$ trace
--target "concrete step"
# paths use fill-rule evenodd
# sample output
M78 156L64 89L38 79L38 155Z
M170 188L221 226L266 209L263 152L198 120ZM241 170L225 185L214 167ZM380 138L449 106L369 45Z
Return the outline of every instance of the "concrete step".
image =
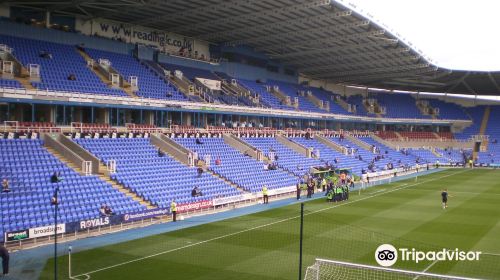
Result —
M75 171L81 174L82 173L82 169L66 159L65 157L51 147L46 147L45 145L45 149L50 153L55 156L58 160L62 162Z
M122 185L108 177L107 175L103 174L98 174L99 177L104 181L108 183L121 192L127 196L131 197L134 201L136 201L150 209L157 208L149 202L145 200L140 197L135 193L126 188Z
M91 68L92 72L99 77L101 81L107 85L109 87L111 87L111 82L108 77L107 77L100 72L95 69L96 68ZM136 98L138 97L132 89L130 85L127 81L124 81L123 86L121 89L131 97ZM88 54L81 50L77 49L75 50L83 57L85 61L88 61L93 60Z

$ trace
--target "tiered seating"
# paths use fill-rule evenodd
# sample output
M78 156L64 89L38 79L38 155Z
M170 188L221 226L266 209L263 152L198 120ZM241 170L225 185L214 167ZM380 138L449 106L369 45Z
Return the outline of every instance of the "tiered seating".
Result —
M498 122L500 118L500 106L491 106L491 110L489 118L486 129L485 134L489 136L488 152L478 152L478 162L486 164L496 163L496 164L500 163L500 145L498 142L500 139L500 126Z
M103 58L107 59L111 62L111 66L121 74L123 78L128 80L130 76L138 76L138 88L137 95L142 97L159 99L176 100L187 101L187 98L172 85L167 85L164 80L158 77L145 66L131 56L122 54L115 53L92 49L86 49L86 52L97 61L98 59Z
M304 87L305 90L308 91L307 90L311 91L313 95L314 95L318 98L324 101L329 101L330 107L330 113L338 114L351 115L353 114L349 112L335 102L331 97L335 95L335 93L330 92L323 90L319 88L311 87Z
M17 80L3 79L0 76L0 87L9 88L24 88Z
M297 179L289 174L281 170L269 170L265 171L263 167L264 163L244 155L224 142L223 138L204 138L201 140L203 144L196 144L194 138L176 138L175 141L184 146L203 155L207 154L211 154L211 162L210 169L237 184L247 190L253 192L260 192L264 184L268 186L269 189L273 189L292 186L296 184ZM217 166L214 162L217 158L221 159L222 164Z
M377 99L379 105L386 107L386 112L385 117L400 118L417 118L421 119L432 118L428 115L423 115L419 110L416 105L416 101L411 95L399 93L395 94L377 93L372 96Z
M60 188L59 200L60 204L60 223L74 222L99 217L99 207L104 203L110 205L114 212L120 214L144 210L144 207L95 176L82 176L61 162L42 147L42 141L25 139L0 139L0 179L7 178L10 183L11 193L0 193L0 233L53 224L53 206L49 203L56 185L50 182L50 176L55 172L61 172L63 181L57 184Z
M293 150L282 144L275 138L250 138L241 138L245 141L261 150L267 155L268 155L271 149L275 151L275 153L278 157L278 166L293 173L298 176L302 176L309 172L310 167L324 166L326 164L319 160L306 157L297 153Z
M363 103L363 97L360 95L352 95L348 97L346 101L347 102L350 104L356 105L357 107L356 115L367 116L368 114L368 113ZM373 117L373 114L372 115Z
M314 139L308 139L301 137L295 137L290 139L305 146L314 148L314 151L319 150L320 159L321 159L338 168L351 168L354 174L361 175L362 168L366 170L368 164L366 161L357 159L354 155L350 156L345 155L337 151L332 149L324 144ZM371 160L374 155L370 155L372 156L366 157L366 160ZM337 160L337 163L334 161Z
M433 108L439 108L439 119L458 120L467 120L468 118L465 114L463 108L460 106L454 103L450 103L446 102L436 99L428 99L429 103L429 105Z
M471 116L472 120L473 123L468 127L464 129L461 133L456 133L455 136L456 139L470 139L471 136L479 134L480 129L482 120L484 114L485 106L479 106L475 107L469 108L466 109L467 113Z
M466 162L466 158L470 157L471 151L472 150L467 150L447 149L442 149L436 148L437 152L442 155L442 161L440 158L440 163L459 163Z
M450 132L437 132L439 133L435 133L439 136L439 138L447 140L451 140L455 138L454 137L452 133Z
M17 124L21 127L42 127L44 128L55 127L55 124L50 122L20 122Z
M198 68L189 67L185 66L170 64L162 63L161 65L166 69L172 71L178 70L182 72L184 76L193 81L197 78L202 78L214 80L220 80L218 76L211 72L211 71Z
M410 132L406 131L408 132L399 132L399 133L402 137L407 138L411 140L420 140L425 139L423 140L430 139L435 140L437 139L434 133L432 132Z
M433 164L437 162L438 161L442 163L444 159L441 157L439 157L434 154L429 150L425 149L408 149L409 152L417 158L419 164L425 163L429 163Z
M376 135L385 140L398 140L399 138L395 132L393 131L378 131L377 130Z
M399 166L407 164L411 166L415 164L416 160L416 157L411 154L406 155L401 151L397 151L393 149L378 142L372 138L370 137L366 137L362 139L365 143L377 147L380 151L383 154L393 160L394 167L399 167Z
M5 44L14 49L13 53L20 62L26 67L30 64L40 64L40 70L41 82L37 83L32 83L36 88L44 90L47 89L54 90L78 92L119 96L127 96L122 90L110 88L99 79L91 70L87 68L85 60L78 54L74 46L60 44L28 39L0 35L0 43ZM44 51L50 53L53 58L43 58L39 55ZM70 74L76 75L76 80L72 81L67 79Z
M83 123L73 122L71 125L73 129L83 133L99 133L112 132L116 132L116 128L112 128L110 124L96 123Z
M161 130L154 125L142 124L127 124L127 130L130 132L138 133L149 132L149 133L158 132Z
M167 155L160 157L157 150L147 138L102 138L100 139L75 139L76 142L91 152L104 162L111 160L116 160L116 173L114 179L145 199L161 207L168 207L174 198L178 204L188 203L212 199L216 197L238 195L240 191L207 173L203 173L201 177L198 177L196 168L188 168ZM191 190L197 185L204 195L200 197L191 197Z
M242 85L251 91L260 96L261 104L262 102L265 106L270 107L277 109L290 110L294 109L294 108L283 104L280 99L276 97L271 93L267 92L265 88L264 84L260 84L255 82L256 81L242 80L238 80Z
M314 104L305 97L298 94L298 91L303 90L303 89L299 87L299 85L288 83L277 81L268 81L267 84L271 86L275 86L276 85L278 86L280 91L285 94L291 97L292 103L294 99L297 96L299 103L298 109L304 111L314 112L325 113L325 110L320 109Z

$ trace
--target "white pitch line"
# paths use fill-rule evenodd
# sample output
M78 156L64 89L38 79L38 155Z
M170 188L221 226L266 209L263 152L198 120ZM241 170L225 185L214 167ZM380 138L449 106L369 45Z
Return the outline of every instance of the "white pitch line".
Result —
M435 261L434 261L423 270L422 273L426 273L432 266L438 262L437 258ZM417 276L414 278L412 279L415 280L419 279L420 276L421 275Z
M466 194L481 195L481 194L485 195L489 195L500 196L500 194L498 193L479 192L475 192L459 191L449 191L449 193L453 194L457 193L462 194ZM426 191L432 192L436 192L435 190L423 189L410 189L408 190Z
M482 252L483 256L484 255L499 256L500 258L500 253L494 253Z
M93 274L102 271L125 265L130 263L137 262L142 260L152 258L161 255L177 251L217 240L247 232L266 227L295 219L300 218L300 214L292 217L262 225L243 230L228 234L209 239L172 249L154 254L135 259L128 261L105 267L88 272L73 276L73 279L79 279L80 276L87 276L90 280L90 274ZM337 207L346 205L362 201L385 194L394 192L399 190L408 188L414 186L448 177L454 175L469 171L468 169L464 171L458 172L451 174L432 179L393 189L386 192L375 194L366 197L325 208L306 213L304 216L313 214L321 212L332 209Z

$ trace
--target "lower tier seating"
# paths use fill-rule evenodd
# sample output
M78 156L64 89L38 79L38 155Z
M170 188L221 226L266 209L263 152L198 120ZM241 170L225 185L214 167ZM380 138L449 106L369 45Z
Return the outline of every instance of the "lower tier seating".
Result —
M0 208L2 214L0 218L0 233L42 226L52 225L54 221L53 217L54 207L50 203L56 185L60 187L59 199L60 223L75 222L99 217L99 209L102 204L108 204L116 214L121 214L145 210L143 206L114 188L109 184L101 180L96 176L82 176L61 162L44 148L41 140L21 139L0 139L0 180L7 179L9 183L10 193L0 193ZM55 172L61 172L62 181L55 184L50 182L50 177Z

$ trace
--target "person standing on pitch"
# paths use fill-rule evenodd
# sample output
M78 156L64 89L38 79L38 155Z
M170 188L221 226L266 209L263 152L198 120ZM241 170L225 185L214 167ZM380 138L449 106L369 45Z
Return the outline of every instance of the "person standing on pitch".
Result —
M301 182L298 182L296 186L296 196L297 200L300 200L301 196Z
M266 185L264 185L262 189L263 198L263 202L264 204L268 204L268 189Z
M9 253L7 249L5 247L3 243L0 243L0 256L2 259L3 276L7 276L9 272Z
M442 198L442 205L443 209L446 209L447 207L448 196L449 196L447 189L444 189L441 194Z
M175 200L172 200L170 207L171 215L172 213L173 222L176 222L176 213L177 211L176 204Z

